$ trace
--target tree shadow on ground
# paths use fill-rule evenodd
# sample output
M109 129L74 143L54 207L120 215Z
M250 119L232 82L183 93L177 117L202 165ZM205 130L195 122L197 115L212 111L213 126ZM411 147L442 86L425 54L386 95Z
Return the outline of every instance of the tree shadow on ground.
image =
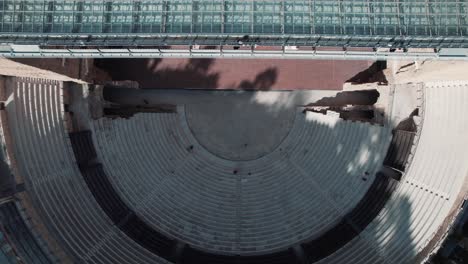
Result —
M258 74L254 80L252 81L245 80L240 83L238 87L238 88L242 89L255 90L270 90L273 85L276 81L277 80L278 72L276 68L271 67Z
M402 120L395 128L395 130L400 130L412 132L416 132L417 130L417 126L413 118L414 116L418 116L419 114L419 109L415 109L410 115L410 116Z
M360 72L345 82L349 82L353 84L357 84L370 83L376 82L380 84L388 84L388 81L386 77L383 72L384 69L386 69L387 65L386 61L375 61L369 68L365 70Z
M134 80L139 82L141 88L177 88L181 89L186 88L216 88L219 78L219 73L213 73L209 71L215 60L209 59L200 60L190 59L189 62L182 67L172 68L165 67L163 68L159 67L163 59L105 59L103 60L96 60L96 66L107 71L113 81L130 80Z
M213 66L216 59L189 59L186 63L173 65L169 67L167 65L163 66L163 59L102 59L100 60L95 60L95 66L107 72L113 81L121 81L128 80L137 81L142 89L218 89L221 73L213 71ZM270 90L277 80L278 72L276 67L271 67L258 74L253 80L240 80L239 84L227 88L235 89L247 89Z
M333 97L325 97L313 103L308 104L307 106L332 106L334 107L350 105L374 105L377 101L380 95L380 93L376 90L361 90L357 91L345 91L338 93Z

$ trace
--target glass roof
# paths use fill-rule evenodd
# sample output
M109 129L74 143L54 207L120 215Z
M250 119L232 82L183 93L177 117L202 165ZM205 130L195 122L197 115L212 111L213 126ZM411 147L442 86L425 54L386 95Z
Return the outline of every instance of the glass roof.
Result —
M345 36L442 36L464 37L468 36L468 0L447 1L443 0L357 0L350 1L320 0L158 0L79 1L59 0L54 1L32 0L24 1L0 0L0 32L19 34L56 34L60 33L75 34L136 34L140 35L163 34L180 34L186 36L201 35L254 35L301 36L319 34Z

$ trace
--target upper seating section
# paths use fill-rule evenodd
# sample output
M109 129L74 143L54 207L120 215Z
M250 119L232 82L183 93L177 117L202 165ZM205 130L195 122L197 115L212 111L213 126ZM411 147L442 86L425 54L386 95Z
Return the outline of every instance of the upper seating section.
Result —
M468 82L441 82L439 83L426 83L424 90L424 103L420 111L422 119L421 128L416 136L417 146L410 155L412 160L401 180L401 184L392 195L383 209L363 232L360 238L356 238L347 245L328 258L324 259L322 263L340 263L352 261L356 263L373 263L383 258L390 263L419 263L425 258L437 241L446 229L450 219L446 219L448 215L458 209L462 202L465 195L462 191L468 174L468 151L466 147L468 143L468 120L466 116L468 109Z
M303 240L317 237L340 221L342 217L356 205L370 187L381 164L390 140L390 128L346 121L316 113L297 111L290 135L270 154L251 161L232 161L220 158L209 152L200 145L187 126L184 107L179 107L177 114L138 114L129 119L101 119L93 122L92 128L97 154L110 181L127 205L140 217L154 228L193 247L226 254L262 254L286 248Z
M64 82L27 78L11 78L11 82L7 82L7 89L11 90L11 97L6 106L8 121L12 136L14 153L18 166L18 170L25 182L25 188L31 198L34 206L51 235L61 244L70 257L77 262L102 263L166 263L164 260L146 250L120 231L103 211L92 195L80 172L64 122L63 88Z
M44 0L40 1L28 0L24 1L0 0L0 32L25 37L30 33L54 36L62 35L62 39L47 39L39 35L29 38L30 43L39 39L51 44L81 42L97 45L129 45L124 35L135 34L132 41L145 45L171 44L190 45L193 41L187 39L153 38L145 38L144 35L163 35L180 34L192 36L196 44L218 45L224 41L235 45L241 39L243 43L263 43L271 45L291 44L292 45L339 45L332 39L311 38L310 35L345 36L347 40L339 41L340 46L387 46L387 41L397 46L407 46L410 41L405 39L391 40L395 36L424 37L420 39L412 39L411 46L441 47L462 46L468 44L462 38L454 39L468 35L467 13L468 3L464 1L423 0L401 1L372 1L366 0L344 1L312 0L287 0L283 1L265 0L242 1L205 0L107 1L69 1L65 0L51 1ZM432 41L433 36L449 37L445 40ZM280 40L275 36L289 36L292 40L288 43L287 37ZM63 34L78 34L72 38L65 37ZM19 37L17 44L27 40ZM107 35L105 39L99 39L100 35ZM254 38L270 36L262 40ZM241 36L256 36L252 39ZM371 39L379 35L382 39ZM225 36L236 36L230 39Z

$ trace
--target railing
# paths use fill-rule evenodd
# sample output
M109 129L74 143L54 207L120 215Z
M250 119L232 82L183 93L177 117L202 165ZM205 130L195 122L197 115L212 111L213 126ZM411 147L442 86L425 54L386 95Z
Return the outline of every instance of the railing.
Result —
M425 49L412 49L404 50L382 49L350 50L346 49L338 50L324 50L311 48L307 49L280 47L276 49L267 50L263 49L258 49L254 46L240 49L226 49L222 45L213 49L194 49L190 47L172 48L93 48L84 49L64 48L51 49L33 45L5 45L0 47L0 57L25 57L32 58L36 57L49 58L136 58L140 57L145 58L240 58L247 59L272 58L295 59L323 59L346 60L391 60L395 59L416 60L468 60L468 49L443 49L439 50Z

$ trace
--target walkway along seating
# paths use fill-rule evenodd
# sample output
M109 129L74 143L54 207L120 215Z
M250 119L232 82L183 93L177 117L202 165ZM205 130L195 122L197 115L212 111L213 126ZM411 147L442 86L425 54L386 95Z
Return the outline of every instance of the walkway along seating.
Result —
M70 140L73 147L74 154L78 164L87 164L97 157L96 153L93 146L92 137L90 136L91 132L89 131L81 131L79 132L74 132L69 134Z
M83 175L87 184L94 196L96 200L104 211L112 220L116 226L120 228L125 234L142 246L159 256L172 261L172 252L176 246L175 241L168 238L158 233L136 216L134 212L124 204L109 182L102 169L102 165L99 164L81 169Z
M395 130L389 150L385 159L384 164L388 166L396 169L400 171L404 171L406 167L406 163L408 159L412 149L413 143L415 136L414 132L399 130Z
M358 236L373 220L380 212L385 205L393 191L394 191L399 183L379 172L371 187L363 198L355 208L344 217L342 221L319 238L302 244L304 250L308 257L309 262L312 263L322 259L332 254L344 246L354 238Z

